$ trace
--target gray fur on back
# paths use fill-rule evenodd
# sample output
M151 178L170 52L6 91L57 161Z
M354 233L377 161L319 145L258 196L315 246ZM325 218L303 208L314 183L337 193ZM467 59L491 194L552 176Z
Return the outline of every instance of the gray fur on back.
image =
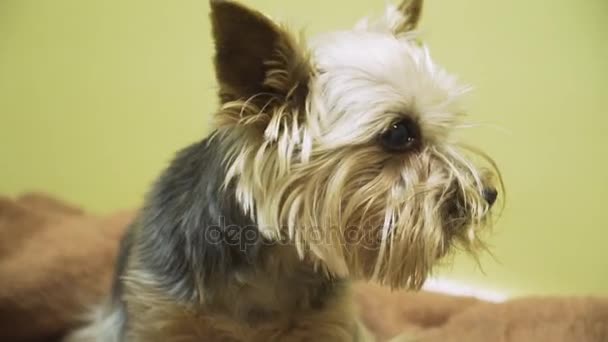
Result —
M139 251L140 260L145 270L155 276L162 290L172 295L178 300L190 301L200 299L195 284L201 282L207 291L212 291L236 270L254 263L259 249L261 240L254 222L242 212L235 199L233 187L223 187L226 173L223 163L224 154L218 139L205 139L180 151L169 167L162 175L149 195L138 224L140 225L139 239L135 242ZM210 286L211 282L217 286Z

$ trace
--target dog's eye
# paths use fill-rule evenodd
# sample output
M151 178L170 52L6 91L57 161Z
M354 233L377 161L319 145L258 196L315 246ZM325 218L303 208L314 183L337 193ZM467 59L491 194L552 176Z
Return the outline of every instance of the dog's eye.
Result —
M414 147L418 143L419 137L419 130L417 124L411 120L404 119L393 124L381 134L380 141L383 147L390 152L401 152L406 151Z

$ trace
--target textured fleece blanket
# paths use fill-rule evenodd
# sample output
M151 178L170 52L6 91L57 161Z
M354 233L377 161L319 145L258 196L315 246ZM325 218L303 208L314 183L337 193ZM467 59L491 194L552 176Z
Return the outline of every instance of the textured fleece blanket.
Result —
M126 211L106 216L96 216L49 196L38 194L28 194L15 199L0 196L0 342L40 341L49 342L56 341L68 330L74 326L90 306L98 302L108 291L118 242L124 230L135 215L133 211ZM354 288L363 321L378 337L380 341L402 332L408 332L417 337L414 341L467 342L532 342L545 341L608 342L608 299L596 298L523 298L499 304L486 303L472 298L455 297L429 293L392 292L373 285L359 284Z

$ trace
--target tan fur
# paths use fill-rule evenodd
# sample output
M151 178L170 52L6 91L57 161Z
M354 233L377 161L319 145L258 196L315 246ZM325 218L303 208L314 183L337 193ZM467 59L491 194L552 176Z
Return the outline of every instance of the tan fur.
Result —
M350 298L345 295L341 298L334 298L325 311L312 313L303 312L266 323L251 325L236 321L232 318L199 311L195 309L179 305L169 298L164 298L159 294L146 292L146 289L133 287L128 290L133 293L126 296L129 306L128 310L130 317L138 317L128 326L126 334L128 341L162 342L169 341L197 342L202 341L248 341L255 342L278 341L351 341L355 340L357 324L352 319Z
M134 318L128 322L125 336L127 341L157 342L174 341L186 342L213 341L248 342L293 341L357 341L356 337L360 334L348 285L341 289L324 304L322 309L312 308L307 305L314 294L305 292L301 284L294 283L288 287L279 287L276 278L283 277L297 269L296 256L285 247L278 247L278 251L269 254L264 266L254 274L243 274L237 283L231 283L203 307L195 303L181 304L155 289L156 285L149 275L139 269L137 262L137 254L133 255L130 270L124 280L126 286L124 299L127 304L128 316ZM252 308L260 308L264 311L250 313ZM294 293L300 294L298 298L294 298Z
M460 154L450 147L437 146L425 149L417 156L401 160L385 154L376 145L369 145L319 152L304 164L288 154L290 149L287 141L285 150L276 153L267 149L267 143L253 138L245 143L241 150L235 151L229 176L239 174L239 188L245 204L256 199L257 208L255 213L263 233L270 237L288 236L294 241L301 255L312 255L320 259L331 272L339 276L351 275L356 277L371 278L395 287L419 288L436 260L448 251L451 239L455 239L472 252L482 244L477 233L486 220L488 208L481 196L482 183L489 181L487 176L477 170ZM452 236L443 234L443 226L451 224L441 211L441 206L459 190L450 186L457 181L460 185L472 213L472 224L467 230L455 223ZM394 188L401 176L407 177L416 186ZM390 226L397 226L399 234L387 234ZM262 184L274 184L275 190L270 192ZM390 248L395 244L400 244L398 248Z

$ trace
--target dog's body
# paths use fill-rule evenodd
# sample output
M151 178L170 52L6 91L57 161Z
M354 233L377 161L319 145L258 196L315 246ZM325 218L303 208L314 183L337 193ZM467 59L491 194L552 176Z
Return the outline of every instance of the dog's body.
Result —
M226 172L220 161L224 154L218 141L206 139L182 151L154 189L139 221L134 224L123 241L111 300L98 314L97 323L72 337L76 341L144 341L148 342L185 341L359 341L358 336L364 336L356 321L349 292L349 282L345 279L334 279L316 270L313 264L301 260L292 246L281 242L267 240L258 233L251 218L245 216L236 204L233 188L223 189L224 197L213 196L220 192L221 178ZM198 274L202 277L197 281L191 274Z
M393 287L420 288L433 265L458 241L471 250L477 244L477 229L483 225L496 194L486 173L475 168L449 141L449 131L455 127L460 111L454 102L464 89L436 65L409 32L417 25L421 1L407 1L398 8L391 6L385 18L375 23L362 22L355 30L325 35L310 52L279 26L261 14L230 1L212 0L212 19L217 51L216 64L222 106L218 114L218 127L210 137L181 151L150 193L145 208L124 239L112 298L100 309L94 323L69 337L69 341L138 342L171 341L372 341L357 321L348 289L351 279L374 280Z

